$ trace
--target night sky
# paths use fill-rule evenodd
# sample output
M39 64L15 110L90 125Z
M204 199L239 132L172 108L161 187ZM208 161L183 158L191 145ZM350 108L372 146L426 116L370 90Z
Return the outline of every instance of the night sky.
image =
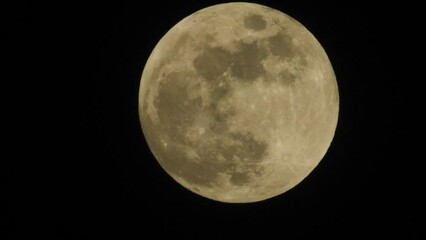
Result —
M222 1L159 1L128 3L122 1L93 3L55 3L21 2L0 7L1 51L6 64L2 73L2 101L5 124L2 136L4 149L0 167L0 239L14 239L23 236L49 236L67 239L113 237L128 239L152 239L151 234L168 239L243 239L256 237L262 239L392 239L420 239L420 229L416 227L414 190L421 190L408 184L411 176L406 169L412 158L406 148L410 121L406 103L410 77L400 71L405 65L405 53L411 31L404 27L403 15L416 7L402 4L371 5L368 1L303 1L256 1L286 13L302 23L319 41L327 53L336 74L340 97L339 121L334 139L326 155L315 170L301 184L284 194L261 202L246 204L229 204L213 201L194 194L181 186L165 173L149 150L140 127L138 115L138 90L143 68L152 50L163 35L180 20L198 10Z

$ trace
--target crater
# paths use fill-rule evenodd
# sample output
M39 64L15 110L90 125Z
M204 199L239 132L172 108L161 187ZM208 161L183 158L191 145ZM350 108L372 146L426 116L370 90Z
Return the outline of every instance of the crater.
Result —
M262 30L266 28L266 22L261 15L256 14L248 16L244 20L244 25L246 28L258 31Z

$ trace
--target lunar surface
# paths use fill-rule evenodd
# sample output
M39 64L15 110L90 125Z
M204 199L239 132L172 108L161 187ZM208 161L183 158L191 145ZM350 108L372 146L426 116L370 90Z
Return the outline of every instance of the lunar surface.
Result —
M181 185L195 193L214 200L233 203L256 202L282 194L300 183L318 164L324 156L333 138L338 118L339 101L337 84L331 64L325 52L317 40L303 25L284 13L261 5L246 3L226 3L205 8L187 17L174 26L159 42L149 57L142 75L139 96L139 112L142 129L150 149L164 170Z

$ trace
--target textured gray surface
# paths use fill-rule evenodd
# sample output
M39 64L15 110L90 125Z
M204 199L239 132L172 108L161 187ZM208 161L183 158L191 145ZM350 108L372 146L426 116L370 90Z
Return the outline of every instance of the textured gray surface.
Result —
M151 150L163 168L178 182L190 190L206 197L225 202L249 202L258 201L278 195L293 187L307 176L324 156L333 137L337 122L338 110L338 92L335 77L330 63L320 44L300 23L280 12L260 5L243 3L220 4L199 11L181 21L162 38L152 53L145 67L141 81L139 101L141 123L144 134Z

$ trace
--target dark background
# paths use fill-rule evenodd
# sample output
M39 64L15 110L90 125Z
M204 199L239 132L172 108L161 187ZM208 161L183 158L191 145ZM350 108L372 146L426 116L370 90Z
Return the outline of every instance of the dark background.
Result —
M335 137L325 157L314 171L300 184L285 194L258 203L242 204L227 204L205 199L184 189L163 171L148 149L139 124L137 103L140 78L148 56L161 37L177 22L195 11L222 1L160 1L129 3L123 1L53 3L17 2L0 6L1 58L6 62L2 66L1 90L3 115L2 138L3 151L0 168L0 239L15 239L24 236L65 238L112 237L156 239L161 237L183 239L241 239L255 237L263 239L392 239L419 239L422 234L416 223L415 193L422 189L412 186L407 166L412 167L412 157L406 147L409 143L407 126L412 124L407 107L408 88L416 87L405 69L408 59L405 55L415 32L408 28L416 21L410 18L416 8L407 2L371 5L370 1L305 1L257 1L288 14L299 21L313 33L325 49L333 65L340 90L340 115Z

